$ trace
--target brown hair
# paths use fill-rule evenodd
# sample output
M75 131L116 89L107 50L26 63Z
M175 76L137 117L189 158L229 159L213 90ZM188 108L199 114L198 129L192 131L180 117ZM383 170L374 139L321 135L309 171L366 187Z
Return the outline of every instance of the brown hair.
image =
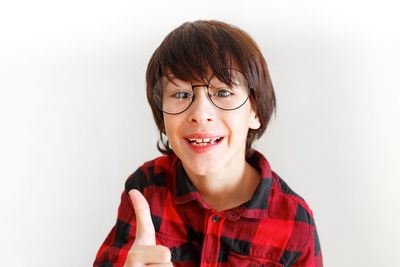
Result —
M164 154L174 153L169 146L168 140L164 140L163 136L165 133L163 115L154 102L152 92L157 82L168 72L172 72L177 78L187 81L202 81L206 77L210 70L219 80L229 83L231 82L230 72L226 70L234 66L243 73L249 84L253 89L250 99L253 108L259 117L261 124L260 128L256 130L249 129L246 144L246 153L250 152L252 142L263 134L276 107L275 95L265 59L254 40L248 34L234 26L218 21L207 21L200 20L193 22L186 22L168 34L161 44L154 52L148 65L146 74L147 96L157 126L160 131L160 139L157 145L159 151Z

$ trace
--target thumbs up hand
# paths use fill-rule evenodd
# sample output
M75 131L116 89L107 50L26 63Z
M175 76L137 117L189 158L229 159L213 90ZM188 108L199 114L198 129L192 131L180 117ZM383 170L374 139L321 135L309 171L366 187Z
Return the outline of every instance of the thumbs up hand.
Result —
M171 255L170 251L166 246L156 245L155 236L155 230L152 222L149 205L143 195L138 190L132 189L129 193L134 208L137 224L135 241L128 253L124 267L134 267L145 266L150 263L153 266L161 266L159 267L173 266L171 262Z

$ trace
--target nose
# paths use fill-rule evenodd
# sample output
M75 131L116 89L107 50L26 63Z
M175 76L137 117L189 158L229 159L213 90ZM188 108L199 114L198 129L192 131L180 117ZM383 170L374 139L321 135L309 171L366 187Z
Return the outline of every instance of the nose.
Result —
M215 112L216 112L215 108L211 102L210 99L207 95L208 94L207 85L200 85L196 86L193 86L195 97L193 100L193 102L188 110L189 114L188 118L189 122L202 123L211 122L215 120Z

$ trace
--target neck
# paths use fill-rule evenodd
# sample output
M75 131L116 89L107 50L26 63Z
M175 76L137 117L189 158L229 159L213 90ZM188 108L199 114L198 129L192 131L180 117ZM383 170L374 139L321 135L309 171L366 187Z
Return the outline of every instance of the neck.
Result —
M260 180L260 174L251 166L247 162L243 160L243 164L230 164L234 166L224 166L219 172L208 175L197 175L193 173L187 172L190 179L200 194L204 201L214 208L217 212L236 207L250 200Z

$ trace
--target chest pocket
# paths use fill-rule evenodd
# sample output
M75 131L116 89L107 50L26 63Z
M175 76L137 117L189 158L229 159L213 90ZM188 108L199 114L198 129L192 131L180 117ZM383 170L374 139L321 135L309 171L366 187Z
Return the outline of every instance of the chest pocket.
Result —
M239 254L232 252L230 252L227 262L227 266L232 267L284 267L284 265L278 262L267 259L260 258L256 257L239 255Z

